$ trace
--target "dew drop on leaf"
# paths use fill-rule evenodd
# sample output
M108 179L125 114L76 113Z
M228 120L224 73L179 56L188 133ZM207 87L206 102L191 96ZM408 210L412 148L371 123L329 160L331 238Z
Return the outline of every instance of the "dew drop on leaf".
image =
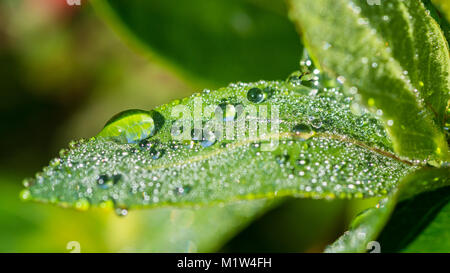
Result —
M155 134L156 130L155 122L150 112L141 110L126 110L112 117L106 124L103 129L98 136L101 137L108 137L112 138L118 142L123 144L128 143L137 143L142 140L152 136Z
M217 138L214 132L212 131L207 131L204 135L202 142L200 144L205 148L214 145L217 140Z
M115 211L116 215L124 217L123 216L129 215L128 214L128 210L124 208L116 208Z
M251 88L247 93L247 99L251 102L255 103L259 103L263 102L266 98L266 93L264 92L259 88Z

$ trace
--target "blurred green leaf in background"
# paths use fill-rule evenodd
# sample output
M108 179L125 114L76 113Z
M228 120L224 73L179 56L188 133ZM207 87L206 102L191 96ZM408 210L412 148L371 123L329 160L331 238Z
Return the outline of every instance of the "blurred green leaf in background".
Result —
M276 80L283 79L298 67L298 60L302 52L301 44L294 27L287 17L285 3L281 0L270 1L264 0L168 0L164 1L154 0L143 1L137 0L93 0L92 3L103 17L121 36L129 44L145 55L184 76L190 82L198 80L202 83L201 88L219 87L238 80L243 81Z

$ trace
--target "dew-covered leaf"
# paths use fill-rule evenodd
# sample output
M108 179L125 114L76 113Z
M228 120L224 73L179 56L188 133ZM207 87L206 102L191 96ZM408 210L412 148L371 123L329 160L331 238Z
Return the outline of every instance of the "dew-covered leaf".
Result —
M360 101L381 116L393 141L395 150L401 155L417 159L425 159L429 157L444 159L448 157L448 149L443 132L446 118L446 109L450 93L450 71L449 50L444 35L421 1L403 1L399 0L381 1L378 6L375 1L360 0L356 1L344 0L291 0L292 7L291 16L297 23L312 57L320 64L321 68L336 75L360 97Z
M325 81L325 76L316 71L300 77L295 73L285 82L236 83L215 91L205 90L182 100L177 100L148 112L132 110L116 115L98 136L89 140L74 142L33 179L26 181L29 186L23 193L24 199L31 199L84 209L90 206L115 207L119 215L125 214L127 208L138 207L183 206L195 206L226 203L242 200L288 196L297 196L319 198L340 198L384 196L394 188L401 177L415 169L417 163L401 160L393 153L391 144L382 125L376 117L355 105L352 98L343 94L340 86L331 81Z
M432 213L432 207L442 205L442 199L429 200L429 195L433 196L437 195L433 191L443 191L443 193L448 193L448 188L443 188L450 185L450 180L448 175L450 172L450 168L431 168L427 167L419 170L407 176L399 182L399 187L377 205L377 207L368 209L359 214L353 221L349 231L345 232L340 238L325 250L327 252L361 252L372 251L373 243L384 229L392 229L387 224L394 222L403 224L400 230L396 229L396 232L402 233L402 236L397 235L390 238L389 245L399 245L403 244L404 235L416 234L416 227L428 223L420 222L427 219L414 219L413 223L406 224L405 212L419 217L420 214L415 206L421 206L421 210L425 213ZM383 246L386 241L385 239L381 245L381 252L383 252ZM423 200L424 194L428 203ZM438 192L438 196L442 196L442 192ZM449 215L442 215L443 219ZM445 226L449 224L444 222Z
M96 0L91 2L99 13L127 42L152 59L159 61L191 81L199 81L213 87L223 86L238 79L244 81L255 81L263 79L281 79L297 67L302 47L294 26L288 19L284 1L244 0L148 0L144 1L134 0Z

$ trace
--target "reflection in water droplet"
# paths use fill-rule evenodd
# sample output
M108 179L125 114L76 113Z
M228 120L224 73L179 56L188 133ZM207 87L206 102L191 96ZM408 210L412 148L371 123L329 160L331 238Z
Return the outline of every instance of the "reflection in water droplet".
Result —
M20 194L20 199L24 201L30 200L31 198L31 194L29 190L27 189L25 189L21 191Z
M30 178L26 178L28 179L24 179L22 183L23 183L23 186L28 188L29 187L33 185L34 183L34 179Z
M219 104L215 111L215 114L218 119L223 119L223 121L232 121L236 119L237 113L235 108L234 105L225 103L220 103L222 104Z
M279 165L283 165L287 163L289 160L290 156L288 155L277 155L275 158L277 162Z
M287 82L295 86L299 85L301 84L301 80L303 75L303 73L299 71L295 71L297 72L293 72L287 79Z
M185 186L181 187L177 187L176 189L176 193L179 195L183 195L187 194L191 191L191 187L189 186Z
M75 207L76 209L81 211L85 211L89 209L90 205L89 201L85 199L80 199L82 200L78 200L75 204Z
M158 159L162 157L164 155L165 151L164 149L157 149L154 147L153 146L150 150L150 154L154 160Z

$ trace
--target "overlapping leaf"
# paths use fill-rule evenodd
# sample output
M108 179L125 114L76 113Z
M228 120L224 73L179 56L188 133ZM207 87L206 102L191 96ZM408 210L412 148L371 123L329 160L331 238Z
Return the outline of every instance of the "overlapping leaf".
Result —
M446 160L448 150L443 131L450 90L450 72L449 49L442 32L421 1L383 1L378 5L371 1L329 0L310 1L306 0L292 0L291 17L297 22L312 57L318 61L322 68L334 74L360 94L362 102L381 116L393 140L395 150L405 156L418 159L424 159L430 156Z

